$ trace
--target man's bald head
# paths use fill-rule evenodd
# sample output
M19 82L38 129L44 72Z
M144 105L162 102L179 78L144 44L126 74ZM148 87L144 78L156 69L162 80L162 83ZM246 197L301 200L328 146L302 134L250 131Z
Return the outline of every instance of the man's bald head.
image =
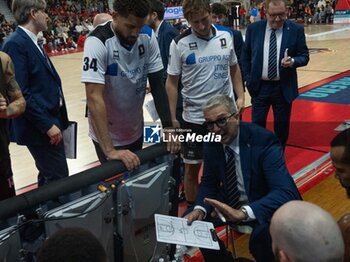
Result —
M278 261L289 261L298 262L296 261L311 262L315 261L322 262L330 262L343 261L344 247L342 236L339 228L336 222L329 213L314 204L303 201L290 201L278 209L273 216L270 227L270 231L272 239L274 253Z
M99 25L111 20L112 20L112 16L110 14L104 13L100 13L96 15L95 16L93 20L93 26L94 28Z

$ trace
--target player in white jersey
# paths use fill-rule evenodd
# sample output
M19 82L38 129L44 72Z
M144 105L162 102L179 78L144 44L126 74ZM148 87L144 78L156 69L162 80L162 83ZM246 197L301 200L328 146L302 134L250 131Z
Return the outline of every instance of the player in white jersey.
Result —
M168 69L168 74L173 75L181 75L181 80L183 84L182 92L184 103L183 117L185 121L201 125L205 121L201 107L205 101L214 94L224 94L233 98L233 89L229 71L230 67L237 64L237 59L233 47L233 43L232 36L226 28L216 25L212 25L213 36L209 39L204 39L199 37L193 33L193 29L188 30L173 41L170 48L170 55L171 59Z
M98 157L102 163L110 159L121 159L129 170L139 167L140 161L133 151L141 150L143 141L143 105L147 80L149 80L158 113L162 121L163 127L171 125L170 117L166 94L162 81L162 63L157 42L151 28L144 26L148 14L149 4L146 0L115 0L113 5L114 11L112 15L114 20L98 27L90 34L85 43L81 82L85 83L89 113L89 135L93 140Z
M186 32L173 40L170 47L170 53L166 86L173 126L180 126L176 117L177 84L181 74L181 79L183 86L182 92L183 100L183 116L184 122L180 124L183 129L191 129L194 133L202 135L208 133L202 126L205 120L201 108L202 104L213 95L220 94L224 94L233 97L233 88L237 96L236 104L239 112L242 112L244 105L244 98L243 85L240 70L234 50L232 36L228 30L222 27L212 26L210 13L211 11L208 1L204 0L183 0L183 11L185 17L191 26ZM191 142L183 144L182 152L185 164L185 174L184 183L186 198L189 204L194 203L198 188L198 173L202 159L202 143Z

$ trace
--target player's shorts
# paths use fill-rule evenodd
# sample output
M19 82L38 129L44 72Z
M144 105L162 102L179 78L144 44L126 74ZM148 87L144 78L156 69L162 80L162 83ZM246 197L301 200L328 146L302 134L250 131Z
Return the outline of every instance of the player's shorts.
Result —
M181 148L181 155L185 164L198 164L202 162L203 156L203 142L191 141L186 141L188 142L183 142ZM194 133L197 135L202 135L202 136L206 135L208 131L201 125L183 121L181 124L181 128L189 131L184 133L185 137L187 136L187 133L193 134Z

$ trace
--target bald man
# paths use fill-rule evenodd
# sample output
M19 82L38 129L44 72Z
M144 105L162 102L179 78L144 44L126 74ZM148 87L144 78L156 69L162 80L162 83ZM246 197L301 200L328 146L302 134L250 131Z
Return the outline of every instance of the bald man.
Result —
M290 201L279 208L272 217L270 228L270 232L272 239L272 245L276 261L287 262L295 262L299 261L306 262L339 262L343 261L344 249L343 239L339 228L336 222L329 213L314 204L303 201Z
M104 23L108 21L112 20L112 16L110 14L106 13L100 13L96 15L95 16L93 20L93 25L94 29L95 27Z

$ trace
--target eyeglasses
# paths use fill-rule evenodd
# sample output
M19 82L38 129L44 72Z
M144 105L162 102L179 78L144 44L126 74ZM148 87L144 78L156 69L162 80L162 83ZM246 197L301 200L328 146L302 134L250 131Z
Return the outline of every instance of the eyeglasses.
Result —
M228 122L229 119L237 113L235 112L229 115L229 116L218 119L214 121L205 121L203 124L204 128L205 128L210 131L214 129L214 125L215 125L220 128L222 128L226 126Z
M271 19L276 20L277 18L277 17L281 20L285 19L287 15L286 14L286 13L273 14L267 13Z

